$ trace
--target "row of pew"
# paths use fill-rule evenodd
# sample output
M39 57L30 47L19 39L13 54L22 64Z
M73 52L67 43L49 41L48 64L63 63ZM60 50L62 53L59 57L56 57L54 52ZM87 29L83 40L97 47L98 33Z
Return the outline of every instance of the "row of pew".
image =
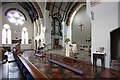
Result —
M48 80L48 78L40 71L31 63L27 60L21 55L19 55L19 57L18 55L16 59L18 66L23 74L26 80L39 80L43 79Z
M17 59L16 58L18 66L24 76L26 80L35 80L28 70L20 59L18 56Z
M18 55L16 58L16 60L18 64L18 66L22 72L26 80L39 80L43 79L48 80L48 77L45 75L33 65L30 61L26 60L26 58L22 55ZM82 70L79 70L74 68L69 65L65 64L67 63L62 63L56 60L55 61L52 55L52 58L48 59L48 62L52 64L55 64L61 67L62 68L64 68L72 72L82 76L84 73ZM67 61L65 62L70 61L74 61L69 63L72 63L77 62L73 60L75 59L72 60L68 58L65 58L64 56L64 61ZM41 57L41 55L36 54L33 56L37 56Z

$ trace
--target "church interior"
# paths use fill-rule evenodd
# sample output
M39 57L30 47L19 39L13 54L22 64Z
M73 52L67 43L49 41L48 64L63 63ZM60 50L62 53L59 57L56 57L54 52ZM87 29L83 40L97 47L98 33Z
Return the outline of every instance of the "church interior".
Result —
M104 1L100 0L25 0L21 1L17 0L0 0L0 79L3 80L7 80L7 79L11 80L15 79L16 80L39 80L43 79L48 80L66 79L75 80L97 79L104 80L113 80L111 79L119 80L120 78L120 20L120 0L113 0L109 1L105 0Z

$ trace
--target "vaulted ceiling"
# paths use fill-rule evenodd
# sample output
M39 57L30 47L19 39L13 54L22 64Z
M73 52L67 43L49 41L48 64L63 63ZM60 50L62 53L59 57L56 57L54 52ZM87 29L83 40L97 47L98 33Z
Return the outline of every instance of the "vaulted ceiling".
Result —
M74 4L73 2L52 2L50 6L50 11L49 9L50 13L49 15L53 17L54 14L58 13L60 16L61 14L62 20L66 20L67 16L68 13L71 8Z
M80 4L85 4L85 2L52 2L48 4L49 6L50 7L46 7L48 8L46 9L50 11L49 15L52 17L54 17L54 14L59 14L61 16L62 20L62 21L66 21L66 24L69 25L70 19L73 13L77 8Z
M32 22L39 17L38 16L38 15L36 10L32 4L33 3L27 2L19 2L19 3L28 13L29 14L32 21Z
M45 2L47 3L46 6L46 10L49 10L49 16L53 17L55 13L56 14L59 14L61 17L61 21L66 21L66 24L69 25L70 18L73 13L79 5L84 3L86 2ZM28 13L30 17L32 22L36 20L37 19L39 18L37 17L43 18L43 14L42 13L39 4L38 6L38 2L18 2L18 4L22 6ZM12 3L14 2L4 2L1 4L5 4Z
M13 3L16 3L23 7L28 13L32 22L36 20L37 18L38 20L39 15L42 19L43 16L39 6L37 3L38 2L2 2L2 5Z

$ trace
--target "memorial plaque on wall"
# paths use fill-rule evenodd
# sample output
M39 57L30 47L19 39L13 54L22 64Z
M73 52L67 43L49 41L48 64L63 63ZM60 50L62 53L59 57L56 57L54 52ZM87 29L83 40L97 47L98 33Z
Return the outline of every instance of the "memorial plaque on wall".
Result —
M19 40L12 40L12 44L15 44L19 42Z

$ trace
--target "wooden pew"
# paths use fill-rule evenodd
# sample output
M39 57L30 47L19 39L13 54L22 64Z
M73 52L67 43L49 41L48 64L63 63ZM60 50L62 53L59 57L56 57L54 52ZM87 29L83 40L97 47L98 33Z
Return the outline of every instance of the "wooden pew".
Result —
M39 80L43 79L48 80L47 76L46 76L39 70L30 62L27 60L21 55L18 56L18 57L22 62L29 72L33 77L34 79Z
M65 64L74 65L75 62L76 64L76 60L73 58L67 57L63 57L63 62L64 60Z
M82 70L79 70L65 64L59 62L55 60L49 59L48 61L51 63L55 64L61 67L69 70L77 74L82 75L84 74Z

